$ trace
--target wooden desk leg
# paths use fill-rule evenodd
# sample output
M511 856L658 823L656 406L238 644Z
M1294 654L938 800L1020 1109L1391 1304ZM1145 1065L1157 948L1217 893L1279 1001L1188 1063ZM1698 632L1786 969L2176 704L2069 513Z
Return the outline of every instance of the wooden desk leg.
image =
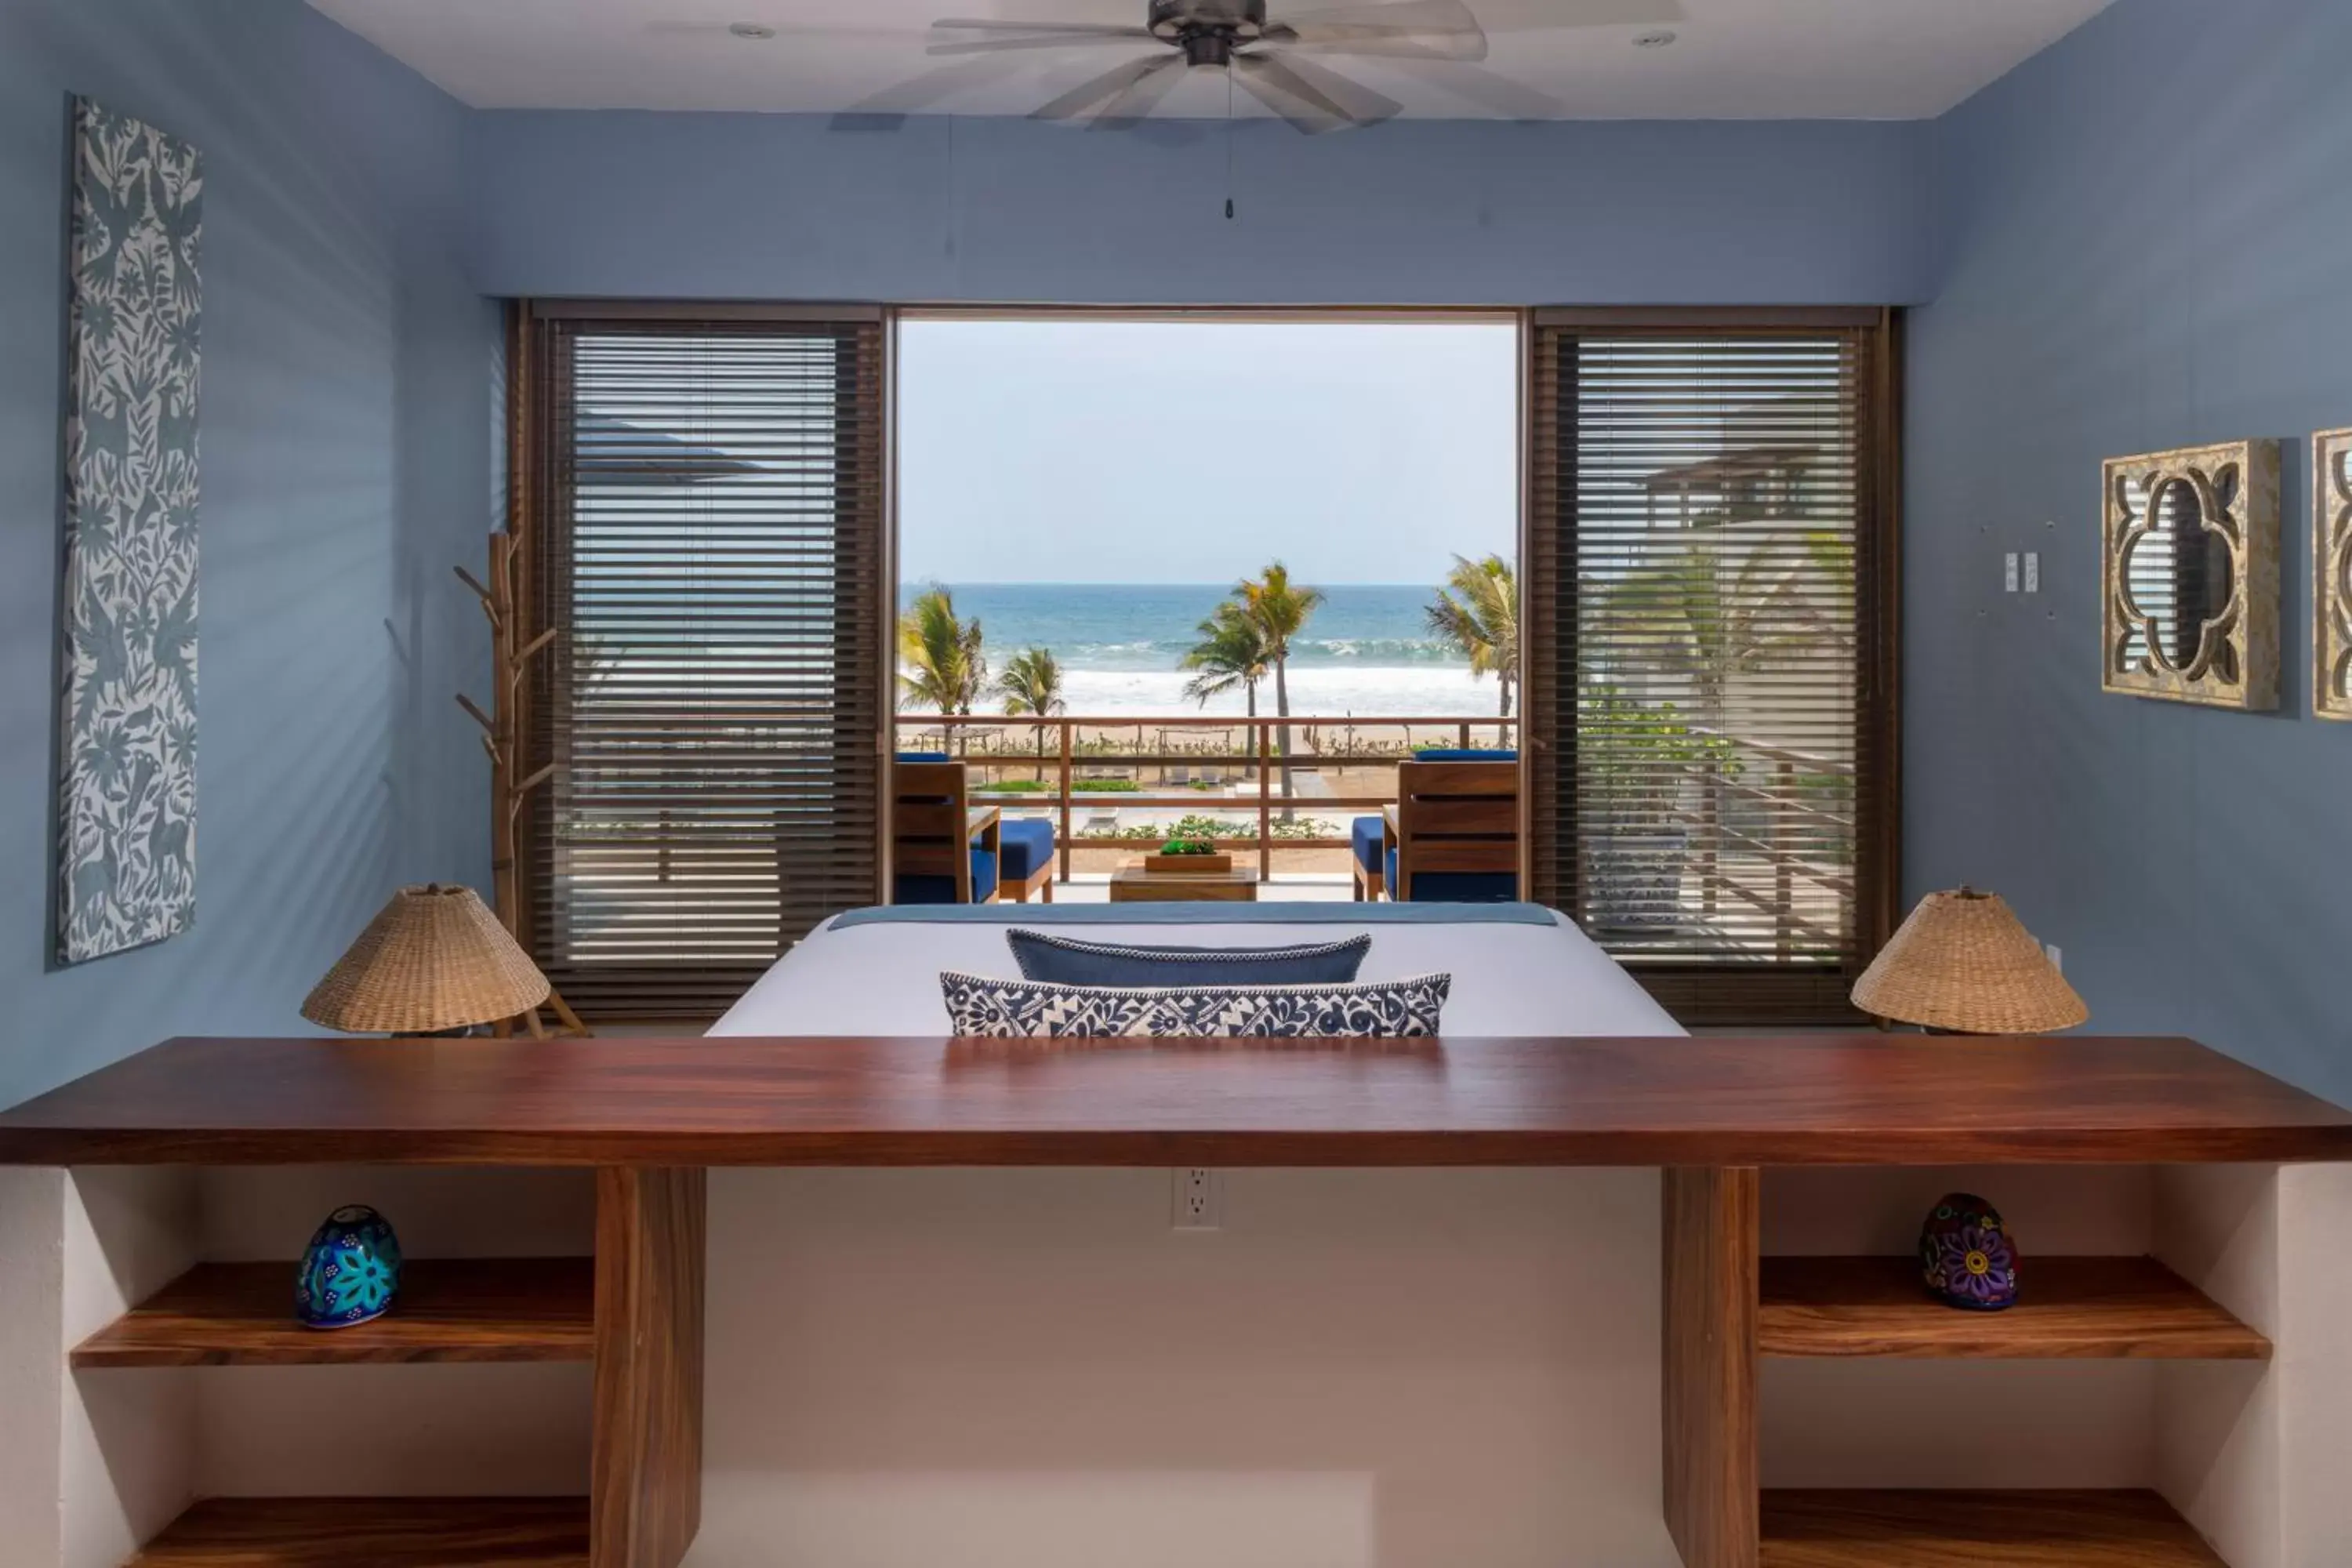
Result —
M595 1336L589 1568L677 1568L698 1530L701 1490L706 1173L699 1169L599 1168L597 1174L598 1212L595 1261Z
M1686 1568L1757 1568L1760 1551L1757 1422L1758 1321L1759 1307L1759 1172L1753 1168L1670 1168L1664 1172L1663 1305L1664 1513Z

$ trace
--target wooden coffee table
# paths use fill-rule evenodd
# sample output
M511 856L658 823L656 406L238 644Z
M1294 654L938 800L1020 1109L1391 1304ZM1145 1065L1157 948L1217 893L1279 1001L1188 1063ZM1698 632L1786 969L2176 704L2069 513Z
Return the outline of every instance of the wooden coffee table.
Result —
M1239 868L1215 872L1153 872L1139 866L1114 870L1108 889L1112 903L1158 901L1256 901L1259 877L1255 868Z

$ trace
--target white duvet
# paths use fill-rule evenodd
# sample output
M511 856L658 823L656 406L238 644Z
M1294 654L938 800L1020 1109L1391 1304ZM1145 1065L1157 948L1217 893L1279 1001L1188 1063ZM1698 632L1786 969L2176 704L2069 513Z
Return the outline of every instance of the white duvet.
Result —
M1244 949L1335 941L1369 931L1373 942L1358 978L1368 983L1444 972L1454 978L1441 1026L1448 1036L1680 1036L1685 1033L1612 960L1563 918L1549 927L1505 923L1349 924L1342 922L1156 925L1141 915L1135 923L1057 927L1042 919L1037 927L1092 942ZM785 954L709 1032L717 1036L944 1036L950 1030L937 976L944 970L1013 979L1020 977L1001 925L941 922L822 927Z

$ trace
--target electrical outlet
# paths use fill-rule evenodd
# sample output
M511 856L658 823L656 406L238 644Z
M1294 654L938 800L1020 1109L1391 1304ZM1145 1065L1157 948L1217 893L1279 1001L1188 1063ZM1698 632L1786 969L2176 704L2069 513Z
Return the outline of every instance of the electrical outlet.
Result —
M2007 552L2003 558L2004 591L2012 595L2020 591L2020 580L2021 560L2018 552Z
M1180 1168L1171 1172L1171 1227L1178 1232L1216 1231L1222 1227L1223 1203L1222 1178L1219 1172L1206 1168Z
M2044 943L2044 951L2052 967L2063 974L2063 952L2056 943Z
M2040 554L2036 552L2025 552L2023 559L2023 592L2029 595L2039 594L2041 586L2041 575Z

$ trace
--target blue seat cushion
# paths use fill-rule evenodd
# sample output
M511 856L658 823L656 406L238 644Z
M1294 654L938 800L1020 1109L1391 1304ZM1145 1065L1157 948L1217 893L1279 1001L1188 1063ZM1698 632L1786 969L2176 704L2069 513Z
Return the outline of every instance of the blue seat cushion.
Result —
M1351 832L1352 849L1357 861L1367 873L1378 874L1381 867L1381 857L1384 836L1384 819L1380 816L1353 818Z
M1000 841L1003 874L1007 882L1024 882L1052 864L1055 845L1055 829L1050 819L1032 817L1005 817L1001 820Z
M929 875L900 875L894 878L893 902L902 904L954 904L957 900L953 878ZM998 873L997 856L981 848L971 851L973 902L983 902L995 891Z
M1412 760L1435 762L1517 761L1517 751L1510 749L1433 749L1415 752Z
M895 761L904 763L946 763L952 760L949 753L942 752L899 752L895 754Z
M1444 872L1415 874L1410 899L1413 902L1465 903L1517 901L1518 889L1517 874L1506 872ZM1387 855L1385 888L1391 900L1401 900L1398 879L1398 852L1392 849Z

